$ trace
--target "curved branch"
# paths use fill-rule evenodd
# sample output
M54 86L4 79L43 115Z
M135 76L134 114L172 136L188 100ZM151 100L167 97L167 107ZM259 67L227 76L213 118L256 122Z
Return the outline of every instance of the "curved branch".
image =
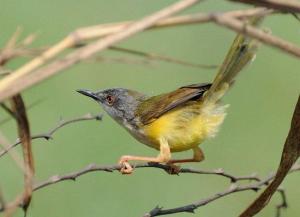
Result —
M58 130L63 127L72 123L89 120L102 120L102 114L95 115L89 114L87 114L83 116L82 117L70 119L65 121L62 121L56 126L54 128L49 130L49 132L44 133L35 135L30 139L38 139L42 138L47 139L47 140L52 139L53 134ZM13 144L6 148L0 151L0 157L1 157L7 153L7 152L21 143L20 139L16 139L18 140Z
M187 205L182 206L170 209L164 209L161 207L156 207L149 212L144 215L143 217L152 217L162 215L167 215L177 213L187 212L192 213L198 208L216 200L231 194L244 191L252 190L257 191L261 189L264 185L269 185L270 181L274 179L275 175L276 174L273 174L268 176L260 181L257 181L257 182L239 186L235 184L231 185L228 189L221 192L218 192L206 198ZM295 164L290 171L290 173L298 171L300 171L300 164Z
M45 181L35 184L34 190L37 190L47 186L52 185L56 183L64 181L71 180L75 181L79 177L85 174L92 172L99 171L110 172L117 171L121 169L121 165L101 165L91 164L78 171L73 172L63 175L55 175L51 177ZM223 169L209 170L205 170L189 168L181 168L178 172L178 176L180 173L201 174L221 176L227 178L232 182L235 182L243 180L256 181L260 181L261 179L255 175L243 176L235 176L231 174L224 172ZM139 163L131 166L137 169L138 168L155 168L164 170L168 171L172 168L168 165L156 163L149 162L147 163Z

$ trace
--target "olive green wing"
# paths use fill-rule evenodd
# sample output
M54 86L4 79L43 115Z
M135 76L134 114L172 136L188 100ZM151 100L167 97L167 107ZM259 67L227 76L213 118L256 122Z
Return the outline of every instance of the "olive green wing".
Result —
M136 112L140 119L143 124L148 124L161 116L167 112L191 100L197 100L201 98L204 92L210 88L211 84L207 83L200 84L195 84L182 87L172 92L151 97L146 100L140 104Z

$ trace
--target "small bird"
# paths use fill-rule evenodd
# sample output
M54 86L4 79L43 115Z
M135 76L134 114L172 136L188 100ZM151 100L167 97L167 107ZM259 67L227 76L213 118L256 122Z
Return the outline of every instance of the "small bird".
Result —
M206 138L213 137L217 132L219 127L225 118L227 105L223 105L220 101L222 97L232 85L237 74L254 58L258 45L257 41L238 33L225 59L212 83L203 83L184 86L174 91L155 96L150 97L140 92L123 88L114 88L94 92L82 89L77 91L86 96L90 97L100 104L103 108L112 118L129 132L135 139L144 144L159 151L158 157L148 157L125 155L120 158L119 163L121 166L120 172L124 174L129 174L134 172L129 160L165 163L176 168L175 163L195 162L199 162L204 159L204 155L199 146ZM193 157L186 159L171 159L171 153L185 151L188 150L193 150ZM250 25L257 25L260 20L257 18L250 21Z

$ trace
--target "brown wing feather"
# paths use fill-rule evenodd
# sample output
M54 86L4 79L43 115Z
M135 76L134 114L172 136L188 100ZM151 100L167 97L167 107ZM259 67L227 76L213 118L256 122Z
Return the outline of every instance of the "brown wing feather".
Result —
M167 112L185 103L190 100L196 100L200 98L206 90L210 88L211 84L207 83L203 83L201 84L195 84L182 87L172 92L156 96L150 98L141 103L137 112L139 114L141 122L144 124L148 124Z

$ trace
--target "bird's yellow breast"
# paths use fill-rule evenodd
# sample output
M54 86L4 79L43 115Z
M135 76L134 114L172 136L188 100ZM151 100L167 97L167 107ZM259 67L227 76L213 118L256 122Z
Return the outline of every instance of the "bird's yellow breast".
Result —
M218 126L222 123L225 116L224 110L224 106L219 106L213 105L202 108L201 104L197 103L187 105L174 109L163 115L154 121L144 127L144 135L151 141L149 145L156 149L159 149L159 141L162 137L167 140L169 145L172 152L176 152L191 149L199 144L208 137L214 136L218 129Z

